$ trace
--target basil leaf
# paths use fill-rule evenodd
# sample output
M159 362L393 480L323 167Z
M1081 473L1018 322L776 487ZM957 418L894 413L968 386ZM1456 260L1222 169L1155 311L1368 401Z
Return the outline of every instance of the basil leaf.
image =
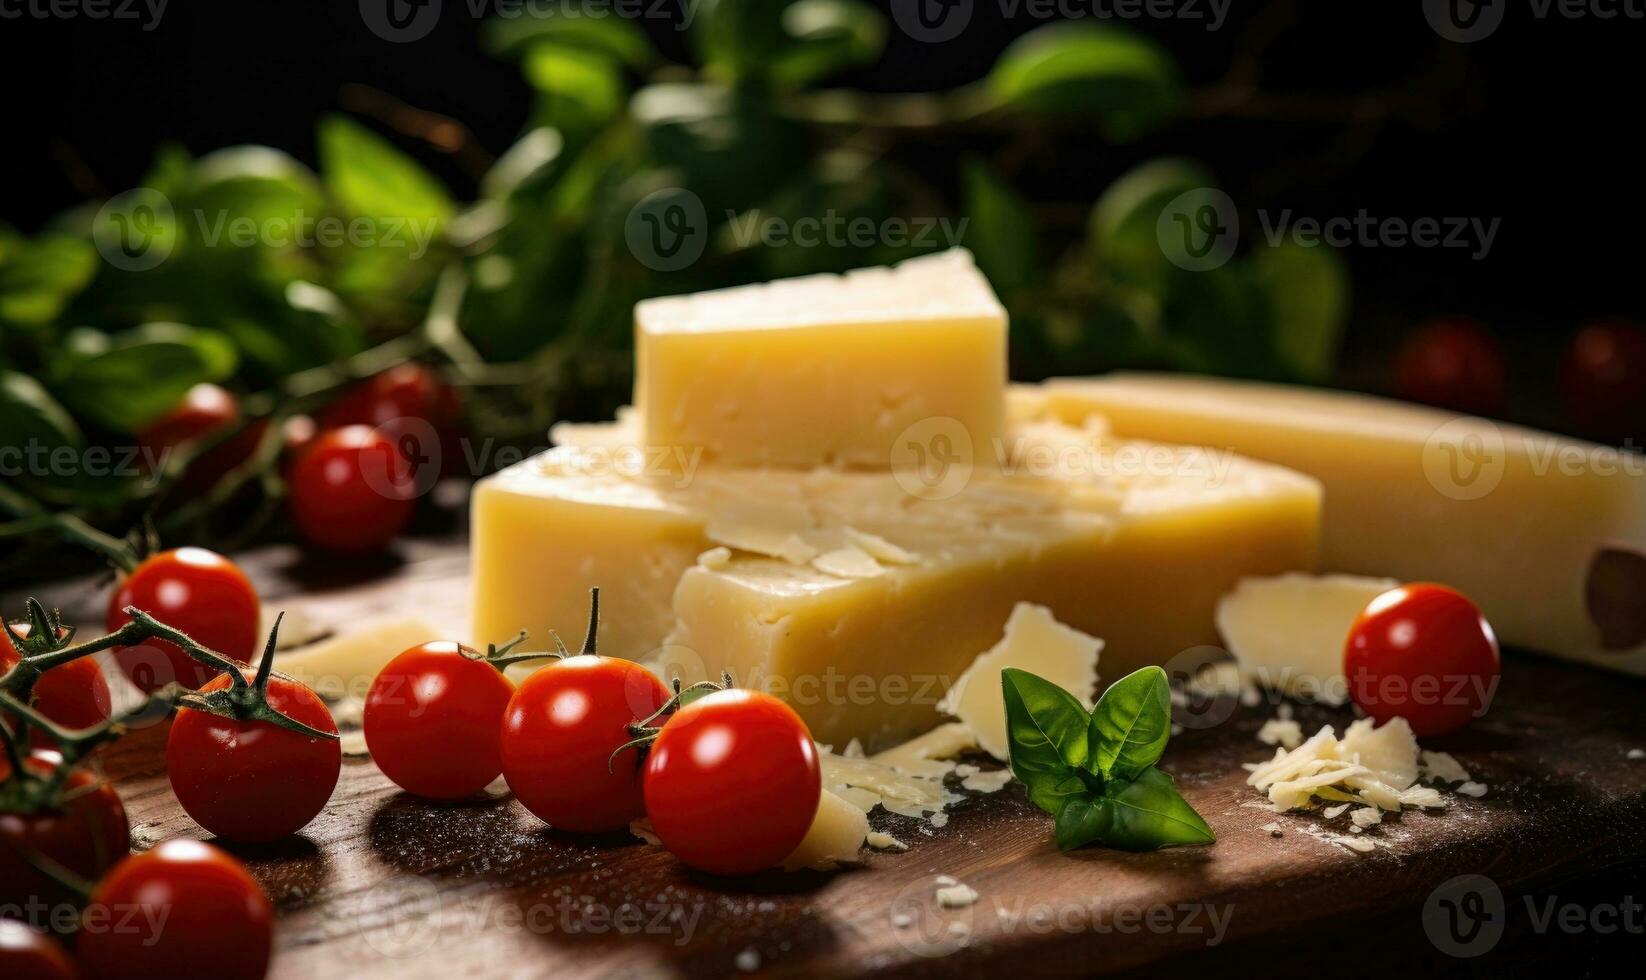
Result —
M1167 677L1162 669L1156 666L1141 669L1117 681L1107 689L1092 712L1090 722L1093 770L1105 777L1132 779L1159 760L1168 741L1170 730L1170 692Z
M1060 849L1066 851L1078 848L1103 838L1112 815L1112 810L1104 799L1087 795L1069 798L1055 816L1055 838Z
M1351 303L1348 272L1341 258L1329 246L1305 247L1289 241L1255 252L1254 260L1258 279L1266 292L1273 311L1274 344L1280 356L1297 375L1309 381L1321 381L1331 376Z
M319 122L318 149L326 186L335 200L348 214L376 220L390 220L440 226L452 217L456 208L442 184L418 163L387 140L347 117L329 114Z
M1157 768L1148 768L1134 780L1116 779L1105 784L1102 803L1110 816L1102 828L1101 841L1112 848L1138 851L1153 850L1161 847L1212 843L1216 837L1204 820L1179 794L1171 777Z
M38 328L54 321L74 297L91 282L97 271L98 256L90 242L65 235L47 234L31 242L18 242L15 253L0 265L0 321L21 327Z
M1026 204L998 173L981 160L969 159L962 165L965 211L970 220L970 242L979 267L1001 295L1011 294L1032 285L1042 267L1038 257L1034 225Z
M25 448L35 444L54 449L59 446L80 446L83 442L83 437L73 418L33 377L17 372L0 370L0 446Z
M1009 764L1015 776L1024 783L1034 804L1056 815L1065 799L1085 790L1080 772L1088 761L1087 711L1070 693L1044 679L1016 668L1002 669L1002 692L1005 706L1009 747Z
M53 390L80 416L115 430L135 431L172 407L197 383L221 381L233 375L238 363L238 351L223 334L172 323L154 323L110 336L87 329L73 331L64 342L65 351L54 366Z
M1184 86L1173 58L1155 40L1116 25L1086 22L1066 22L1044 26L1028 32L1007 47L983 84L1000 107L1027 113L1095 116L1099 127L1111 141L1131 141L1158 127L1179 110Z

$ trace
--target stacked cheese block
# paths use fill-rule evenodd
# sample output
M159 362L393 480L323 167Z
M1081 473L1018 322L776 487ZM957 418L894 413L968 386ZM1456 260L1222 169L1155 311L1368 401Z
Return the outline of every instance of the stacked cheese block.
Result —
M1104 673L1110 676L1214 643L1216 601L1243 577L1315 568L1322 496L1316 479L1217 451L1112 439L1098 416L1076 418L1039 392L1007 392L1006 314L963 250L897 266L651 301L637 307L637 406L612 425L561 427L555 449L484 480L474 497L475 640L503 640L524 626L538 635L579 623L590 585L603 588L602 653L652 661L689 681L730 671L737 683L785 696L823 742L887 744L933 727L944 693L978 655L999 640L1008 615L1019 600L1047 605L1060 620L1105 640Z

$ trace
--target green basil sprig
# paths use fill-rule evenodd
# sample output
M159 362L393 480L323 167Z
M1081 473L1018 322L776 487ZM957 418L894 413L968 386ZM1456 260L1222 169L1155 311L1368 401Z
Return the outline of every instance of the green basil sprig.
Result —
M1170 693L1166 674L1158 667L1147 667L1112 684L1089 714L1072 694L1032 673L1008 667L1001 672L1007 721L1011 771L1023 782L1033 803L1056 818L1055 830L1058 846L1067 851L1096 842L1119 849L1141 851L1170 846L1208 844L1216 839L1209 826L1178 792L1171 777L1156 767L1170 734Z

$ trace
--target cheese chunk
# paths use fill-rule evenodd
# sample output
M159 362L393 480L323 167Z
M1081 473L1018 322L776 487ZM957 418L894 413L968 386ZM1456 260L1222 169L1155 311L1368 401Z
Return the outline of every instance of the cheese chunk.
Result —
M416 616L367 623L340 635L276 656L274 666L276 670L303 683L328 699L336 700L348 697L364 698L381 667L405 650L426 642L446 638L434 627Z
M1216 617L1218 630L1246 676L1259 684L1298 698L1340 705L1348 701L1348 685L1343 670L1344 650L1351 624L1371 600L1400 584L1392 580L1343 575L1311 576L1294 573L1276 577L1246 579L1219 602Z
M886 467L893 464L894 442L904 430L946 452L987 452L1002 433L1006 371L1006 313L966 251L958 249L894 265L645 301L636 306L636 401L648 445L702 452L711 461L792 465L836 464Z
M1237 452L1313 474L1325 484L1326 503L1322 565L1335 571L1446 583L1473 598L1505 642L1630 672L1646 672L1646 457L1540 432L1364 396L1204 378L1120 374L1102 378L1053 380L1040 389L1052 410L1067 421L1100 412L1120 437L1171 440Z
M479 483L473 496L474 635L508 635L524 626L541 638L552 628L580 632L590 585L605 589L599 649L608 654L646 660L666 676L694 681L729 671L742 686L764 688L790 701L822 742L844 746L853 736L879 747L930 729L941 720L936 706L963 671L994 642L1017 602L1042 604L1064 624L1106 640L1105 660L1121 673L1215 641L1212 613L1218 599L1241 578L1314 566L1320 499L1315 481L1276 467L1138 443L1108 443L1089 430L1064 427L1024 437L1017 449L1085 447L1091 458L1048 469L981 466L952 498L912 496L894 472L699 468L691 474L590 472L591 449L562 446ZM814 561L843 549L855 555L851 562ZM698 557L718 546L730 555L705 564ZM1133 458L1160 462L1165 470L1118 462Z
M828 870L839 864L856 862L861 848L869 834L869 823L864 811L825 788L820 795L818 811L811 826L799 846L783 863L784 870Z

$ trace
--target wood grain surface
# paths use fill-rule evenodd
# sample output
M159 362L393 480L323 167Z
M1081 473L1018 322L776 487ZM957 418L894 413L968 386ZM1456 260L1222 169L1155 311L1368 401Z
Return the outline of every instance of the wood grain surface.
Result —
M1600 881L1638 882L1646 861L1646 761L1627 758L1646 743L1640 710L1646 683L1512 653L1491 715L1460 735L1425 743L1454 753L1490 791L1482 800L1456 796L1446 811L1401 813L1370 833L1392 846L1361 855L1309 832L1347 833L1347 819L1269 812L1239 766L1272 753L1254 734L1274 708L1227 705L1191 718L1168 750L1165 766L1220 837L1215 846L1137 855L1097 849L1062 855L1051 841L1051 822L1015 787L960 803L944 828L877 811L872 822L913 845L907 853L867 853L862 869L726 880L699 875L625 834L591 840L549 831L501 791L485 801L437 806L402 794L366 759L348 759L330 807L297 838L266 848L230 847L247 862L280 909L276 977L720 976L752 971L781 976L950 975L1074 976L1142 969L1179 972L1193 965L1245 963L1267 970L1318 970L1323 960L1352 975L1384 958L1410 972L1437 972L1474 961L1448 960L1425 937L1425 904L1438 884L1463 874L1483 874L1509 897L1509 925L1524 926L1518 897ZM269 604L331 625L393 613L415 613L462 635L467 599L465 551L459 542L411 542L400 560L367 565L308 560L279 546L240 556ZM163 771L164 723L109 748L102 763L126 800L139 848L172 836L204 836L172 799ZM98 623L105 593L95 582L39 590L80 622ZM981 894L970 908L939 910L933 896L939 875L953 876ZM1299 708L1305 730L1352 720L1349 710ZM1285 828L1279 838L1261 828L1273 821ZM21 608L15 593L0 608Z

